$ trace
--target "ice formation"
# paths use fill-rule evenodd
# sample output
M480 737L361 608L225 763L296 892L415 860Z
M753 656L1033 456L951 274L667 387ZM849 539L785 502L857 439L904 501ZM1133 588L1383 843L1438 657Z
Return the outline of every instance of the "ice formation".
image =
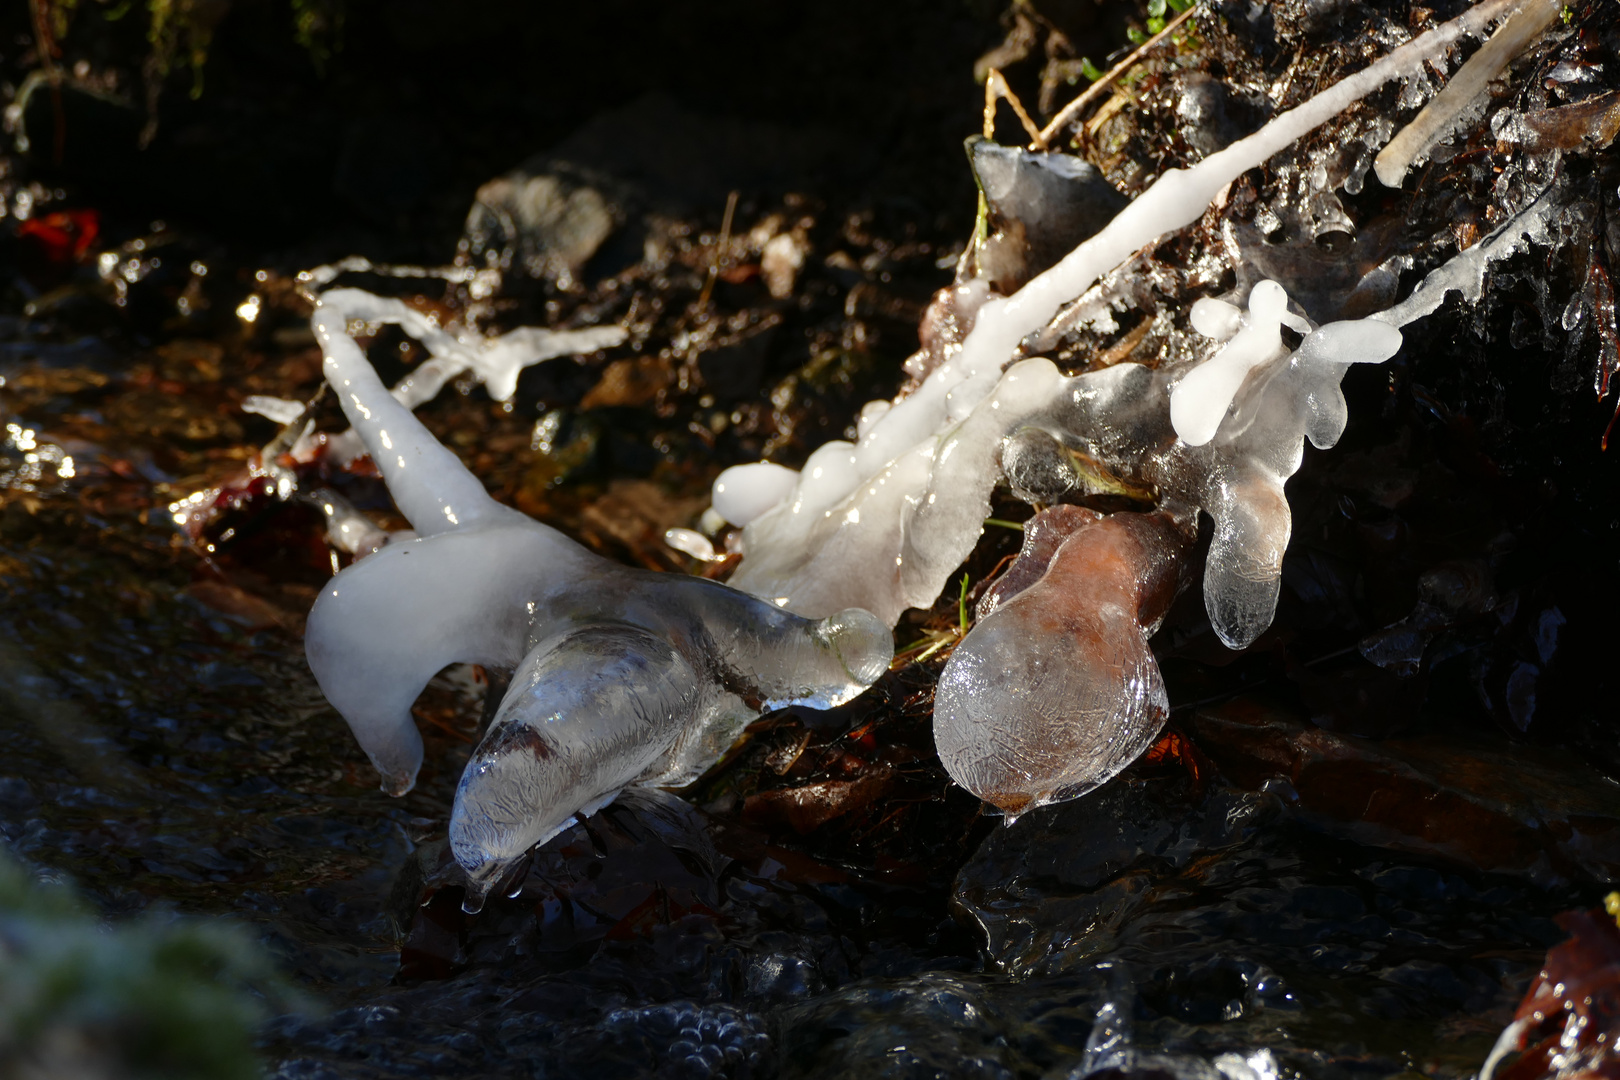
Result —
M1216 634L1233 649L1250 645L1272 621L1292 522L1283 486L1302 461L1304 440L1331 447L1347 421L1340 381L1352 363L1385 361L1401 347L1400 326L1435 309L1448 290L1476 291L1484 265L1543 229L1544 203L1533 206L1428 278L1408 300L1374 317L1315 325L1268 279L1195 305L1189 319L1204 342L1189 357L1155 368L1128 362L1066 377L1047 358L1020 358L1067 304L1070 316L1136 252L1200 218L1229 183L1379 86L1406 76L1514 7L1512 0L1486 0L1189 169L1171 171L1052 266L1019 265L1016 237L990 252L996 281L1023 283L1007 297L981 275L942 292L926 316L911 392L862 410L855 439L820 446L797 472L764 462L726 470L715 484L713 515L742 527L743 560L729 589L707 581L621 569L489 498L476 479L414 419L409 408L464 371L482 378L496 398L511 393L519 368L552 348L573 352L618 340L612 327L560 342L550 331L517 331L492 341L454 334L404 305L349 289L326 292L314 318L328 373L356 435L377 463L416 535L384 544L335 500L322 504L335 535L370 553L325 589L308 621L309 662L394 792L411 786L423 752L408 710L429 676L456 659L516 670L509 690L459 785L451 828L451 849L468 874L472 907L535 845L633 783L680 783L715 758L758 710L796 701L828 706L854 696L886 668L890 627L907 607L930 605L979 538L994 486L1003 476L1028 500L1053 503L1078 493L1126 493L1158 509L1106 517L1065 505L1036 516L1018 564L981 604L980 621L958 646L939 685L935 738L952 777L1009 814L1085 792L1110 778L1154 738L1168 708L1148 639L1179 588L1196 512L1213 520L1203 601ZM427 346L433 357L390 395L351 336L377 322L396 322ZM703 559L719 558L706 538L686 530L671 539ZM975 157L1017 170L1024 159L979 147Z
M1066 504L1041 512L1026 525L1022 552L1007 574L980 600L975 628L952 654L937 685L933 732L941 760L958 783L1013 818L1029 809L1089 792L1132 762L1154 740L1170 708L1149 640L1179 590L1184 554L1197 535L1190 513L1102 514Z
M942 760L956 781L1009 814L1083 793L1114 775L1153 739L1166 716L1162 685L1146 639L1172 598L1189 515L1202 510L1215 525L1203 577L1205 607L1218 638L1234 650L1254 643L1274 617L1292 522L1283 484L1300 467L1305 439L1322 449L1336 444L1348 419L1340 382L1351 365L1389 360L1403 344L1399 327L1435 309L1450 289L1476 297L1485 263L1510 253L1543 228L1545 198L1429 276L1408 300L1376 316L1317 325L1300 314L1277 281L1259 280L1234 304L1209 297L1193 306L1190 325L1211 343L1193 359L1154 368L1127 362L1065 378L1047 359L1018 356L1068 303L1084 307L1088 291L1138 251L1201 217L1227 184L1380 85L1412 74L1464 35L1478 34L1515 5L1487 0L1189 169L1169 171L1102 229L1008 297L993 296L976 280L941 293L924 324L924 351L907 366L922 382L907 395L865 409L856 443L832 442L815 451L779 504L746 520L743 561L732 583L787 609L815 617L858 602L892 624L906 607L927 607L979 539L994 485L1005 476L1019 496L1042 504L1078 494L1128 493L1162 508L1154 515L1036 517L1014 576L1027 590L991 604L947 664L936 698L935 735ZM1535 11L1512 19L1500 39L1522 49L1525 25L1545 26L1542 0L1528 0ZM1283 327L1301 337L1296 348L1284 344Z
M929 352L939 360L914 392L875 410L855 443L829 442L811 455L792 489L779 503L749 522L743 534L744 559L731 584L804 615L822 615L859 603L892 624L907 607L928 607L977 541L999 473L996 458L1000 442L1024 418L1070 391L1081 412L1094 413L1079 398L1114 397L1151 374L1101 373L1097 384L1058 385L1056 370L1043 361L1014 362L1021 343L1137 250L1199 219L1226 185L1380 86L1413 73L1464 36L1478 34L1516 5L1510 0L1485 0L1451 21L1427 32L1189 169L1170 169L1110 222L1008 298L962 287L974 307L959 312L955 322L972 328ZM1241 464L1212 459L1213 473L1178 485L1217 520L1218 535L1229 540L1211 552L1207 581L1229 584L1231 593L1206 588L1212 620L1228 645L1247 645L1269 622L1276 572L1287 537L1287 511L1279 480L1268 480ZM1114 438L1117 457L1136 457L1163 433L1142 430L1138 441L1101 432L1083 438ZM1291 475L1301 450L1274 445L1260 452L1276 474ZM1167 388L1158 386L1151 401L1131 406L1146 419ZM1266 428L1268 419L1251 417L1244 426ZM1098 414L1091 417L1113 426L1116 418Z
M1214 356L1189 372L1172 390L1169 401L1171 423L1180 439L1190 447L1204 446L1212 439L1252 369L1276 360L1285 353L1280 332L1285 322L1293 329L1304 334L1311 329L1304 319L1287 312L1288 297L1282 286L1272 281L1261 281L1250 291L1247 314L1220 300L1205 298L1195 303L1189 315L1193 328L1205 336L1226 342Z
M529 365L556 357L595 351L623 343L627 334L621 326L607 326L563 331L525 326L490 340L474 333L451 333L434 318L400 302L352 289L335 289L324 294L323 300L331 310L341 310L362 324L395 323L426 347L431 358L419 364L390 393L408 409L433 399L447 383L467 372L475 376L495 401L508 401L513 397L521 371Z
M457 660L515 670L510 687L458 785L450 828L451 851L467 873L472 911L534 844L549 838L576 814L590 814L631 783L677 784L691 779L730 745L744 724L763 710L801 702L824 708L852 698L885 671L893 648L888 630L865 611L854 610L811 621L712 581L622 568L489 497L479 482L381 382L350 332L350 325L400 320L412 333L433 331L413 311L362 292L342 288L323 295L312 319L329 382L417 538L387 545L338 574L322 592L309 616L305 648L315 676L395 795L411 788L424 752L410 709L429 678Z

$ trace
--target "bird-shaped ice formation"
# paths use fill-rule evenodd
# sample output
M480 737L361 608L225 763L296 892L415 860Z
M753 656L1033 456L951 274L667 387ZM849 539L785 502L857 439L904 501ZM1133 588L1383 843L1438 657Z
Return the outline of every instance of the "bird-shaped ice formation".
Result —
M953 780L1013 818L1037 806L1076 797L1101 785L1130 763L1155 739L1169 712L1165 688L1148 642L1179 590L1184 553L1197 535L1190 515L1169 512L1101 514L1067 504L1043 511L1026 524L1022 554L979 603L975 627L953 652L937 685L933 735L942 761Z
M883 673L893 652L890 632L865 610L848 610L814 622L707 579L626 569L595 555L561 534L493 500L474 477L382 383L348 330L349 323L405 322L398 303L343 288L323 295L313 319L329 382L418 538L391 543L341 572L324 588L307 621L306 652L315 676L395 795L411 789L424 748L409 710L428 680L450 662L472 662L516 671L489 730L474 752L456 792L450 830L452 852L469 877L468 908L473 911L532 846L552 836L577 814L591 814L630 783L680 784L710 765L760 711L797 702L825 708L852 698Z

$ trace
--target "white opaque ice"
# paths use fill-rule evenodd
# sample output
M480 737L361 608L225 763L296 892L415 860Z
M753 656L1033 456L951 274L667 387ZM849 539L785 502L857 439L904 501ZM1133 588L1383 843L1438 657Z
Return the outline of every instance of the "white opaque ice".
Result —
M240 407L245 412L262 416L282 425L290 424L303 414L305 407L304 403L276 397L261 395L249 395L243 399Z
M712 488L713 509L732 525L743 526L778 504L791 492L798 479L798 472L770 462L757 462L728 468L717 477Z
M718 555L709 539L701 533L691 529L677 527L666 530L663 541L671 547L701 561L711 562L721 560L725 556Z
M1184 376L1171 392L1170 403L1171 423L1178 436L1189 446L1201 446L1213 439L1244 381L1254 367L1279 358L1283 353L1280 331L1283 316L1287 313L1287 294L1275 281L1262 281L1251 289L1248 312L1239 316L1240 329L1209 359Z
M1194 303L1189 312L1189 322L1193 329L1203 336L1219 341L1227 341L1241 329L1243 309L1225 301L1214 298L1201 298Z

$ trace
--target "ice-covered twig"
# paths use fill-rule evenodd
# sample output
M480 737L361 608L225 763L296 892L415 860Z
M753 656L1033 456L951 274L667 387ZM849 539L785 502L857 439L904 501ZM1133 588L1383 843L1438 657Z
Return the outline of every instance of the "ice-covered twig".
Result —
M623 327L608 326L571 330L522 327L491 340L473 332L451 333L434 319L395 299L384 298L349 287L323 293L318 300L318 310L325 310L328 323L337 318L368 324L397 324L426 348L431 355L393 389L393 396L409 409L433 399L446 383L469 370L485 385L491 397L498 401L511 400L522 368L548 359L591 352L621 344L628 335Z
M1399 188L1409 169L1457 126L1464 114L1508 64L1543 33L1558 17L1563 5L1557 0L1524 0L1523 4L1459 70L1448 83L1376 157L1373 170L1386 187Z
M1553 207L1554 190L1549 189L1527 207L1494 230L1484 239L1461 252L1427 275L1410 296L1390 308L1370 317L1397 327L1402 327L1437 310L1448 292L1458 291L1468 303L1477 302L1482 294L1486 271L1490 263L1509 257L1532 242L1545 242L1547 238L1547 222Z
M1514 6L1516 0L1484 0L1461 15L1398 48L1365 69L1347 77L1259 129L1186 170L1169 169L1107 227L1010 298L990 300L980 311L959 360L965 379L988 367L1004 365L1023 338L1046 324L1066 302L1080 295L1103 275L1146 244L1197 221L1223 187L1389 81L1407 75L1463 37L1481 32L1494 18Z

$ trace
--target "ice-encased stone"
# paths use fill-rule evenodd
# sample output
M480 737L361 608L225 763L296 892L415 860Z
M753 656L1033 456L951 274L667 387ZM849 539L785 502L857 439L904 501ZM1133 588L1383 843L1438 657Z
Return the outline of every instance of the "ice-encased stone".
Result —
M1045 510L1026 525L1023 550L1011 569L980 602L977 623L953 652L935 691L934 736L941 759L954 781L1013 818L1031 808L1077 797L1107 781L1151 744L1169 714L1165 688L1148 641L1178 592L1184 552L1197 535L1189 515L1120 513L1108 517L1071 505Z
M323 296L313 319L328 379L418 537L389 544L343 571L322 590L307 621L306 652L315 676L395 795L410 790L424 752L410 709L430 677L458 660L517 671L458 788L450 828L452 852L469 877L468 904L474 909L530 847L552 836L575 814L592 812L630 783L685 783L713 761L761 710L797 703L826 708L852 698L885 671L893 648L889 631L865 610L843 611L816 622L709 580L622 568L489 497L477 479L383 385L347 329L351 320L373 321L390 303L349 289Z

